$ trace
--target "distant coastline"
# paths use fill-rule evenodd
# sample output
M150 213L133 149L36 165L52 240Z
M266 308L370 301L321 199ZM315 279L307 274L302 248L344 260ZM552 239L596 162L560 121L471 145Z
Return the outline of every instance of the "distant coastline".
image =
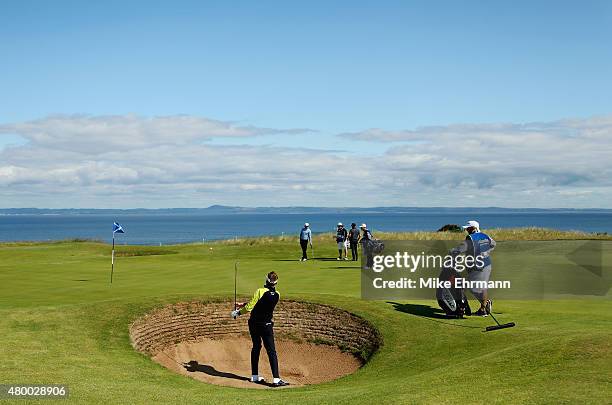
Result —
M403 207L399 206L379 207L340 207L336 208L328 207L289 206L279 207L249 207L214 205L204 208L165 208L153 209L141 208L119 209L71 208L54 209L50 208L0 208L0 216L31 215L111 215L115 214L144 215L188 215L249 214L341 214L345 213L370 214L397 213L396 214L424 212L448 213L459 212L464 214L469 213L521 213L525 214L532 213L598 213L612 213L612 208L514 208L492 207Z

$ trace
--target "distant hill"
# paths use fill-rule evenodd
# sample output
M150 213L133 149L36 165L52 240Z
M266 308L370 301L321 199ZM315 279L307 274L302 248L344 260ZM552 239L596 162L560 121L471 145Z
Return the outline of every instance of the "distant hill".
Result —
M218 205L213 205L206 208L172 208L150 209L139 208L129 209L75 209L71 208L61 209L33 208L6 208L0 209L0 215L109 215L120 214L143 215L187 215L191 214L202 215L229 214L298 214L331 213L429 213L433 212L440 213L462 213L466 214L486 211L490 213L539 213L548 212L552 213L571 212L593 212L612 213L612 209L581 209L563 208L551 209L529 208L471 207L357 207L311 207L299 206L277 207L245 207Z

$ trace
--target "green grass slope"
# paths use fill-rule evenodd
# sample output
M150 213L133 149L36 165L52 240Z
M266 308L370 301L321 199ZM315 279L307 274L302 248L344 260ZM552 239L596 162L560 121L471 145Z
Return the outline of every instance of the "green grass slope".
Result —
M448 320L431 317L436 301L361 301L359 268L352 263L321 260L298 263L299 249L291 239L270 238L260 240L163 247L119 247L114 283L109 285L110 249L106 244L83 242L0 245L0 383L22 383L68 384L71 402L108 404L195 403L247 403L255 401L273 401L277 403L522 403L608 403L612 393L612 306L609 297L552 301L498 301L495 309L501 321L515 321L518 327L484 334L482 329L493 322L489 319ZM238 293L245 296L262 283L264 274L272 269L280 273L279 291L286 297L322 302L345 308L370 320L382 333L385 345L359 372L331 383L286 390L247 390L209 385L174 374L131 349L127 328L131 321L151 308L171 302L215 296L233 296L233 262L239 261ZM335 246L327 236L320 236L316 248L317 257L334 258Z

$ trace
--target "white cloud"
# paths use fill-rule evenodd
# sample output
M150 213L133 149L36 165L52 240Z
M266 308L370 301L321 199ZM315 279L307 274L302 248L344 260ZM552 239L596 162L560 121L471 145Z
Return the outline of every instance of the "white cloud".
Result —
M456 124L444 126L425 126L410 130L389 131L378 128L373 128L357 132L340 133L339 136L355 140L379 142L432 142L439 138L450 138L467 136L471 139L484 139L493 134L498 142L513 144L523 138L517 138L517 134L530 137L543 139L549 136L560 138L582 137L592 139L598 139L609 137L612 126L612 115L592 117L587 119L568 119L549 122L537 122L521 124L507 123L479 124Z
M272 134L285 134L290 135L311 132L305 129L278 129L249 126L237 126L232 123L191 116L145 118L130 115L106 117L76 116L62 116L0 126L0 133L16 134L28 140L27 144L7 147L0 151L0 185L2 206L104 206L114 199L125 200L129 206L201 206L219 202L252 205L259 201L274 204L273 198L299 201L298 191L309 188L325 194L329 186L321 175L346 159L324 151L314 151L301 148L281 148L268 146L230 145L214 145L203 141L212 138L244 138ZM349 175L340 173L333 179L350 184Z
M367 130L362 132L341 134L342 137L363 141L390 143L390 147L383 159L378 160L384 167L391 168L390 174L412 182L441 189L455 189L470 188L511 195L527 189L534 189L545 195L554 188L571 187L575 188L596 186L608 188L612 186L612 115L587 119L562 120L548 123L514 124L456 125L420 128L415 130L397 131ZM576 191L561 193L556 190L554 195L573 196L585 195ZM562 201L551 201L552 204L564 205ZM610 200L610 196L606 196L606 205ZM520 205L520 201L512 201L516 205ZM600 205L594 200L593 205Z
M240 138L276 134L296 134L310 132L310 129L276 129L251 126L239 126L232 122L185 115L165 116L148 118L134 115L97 116L81 115L59 115L31 121L4 125L0 125L0 134L17 134L26 139L34 146L70 151L94 153L103 153L116 149L129 150L160 145L186 145L215 138Z
M612 207L612 116L529 124L451 125L404 131L369 130L341 136L351 139L384 142L390 146L385 153L372 155L303 149L297 141L294 148L250 145L214 145L203 141L212 138L247 138L267 134L298 134L308 130L284 130L246 126L199 117L183 116L148 118L127 115L110 117L62 116L0 126L0 133L16 134L29 140L26 144L8 147L0 151L0 194L2 206L97 207L165 207L204 206L216 203L236 205L290 205L363 206L386 205L423 206L473 206Z

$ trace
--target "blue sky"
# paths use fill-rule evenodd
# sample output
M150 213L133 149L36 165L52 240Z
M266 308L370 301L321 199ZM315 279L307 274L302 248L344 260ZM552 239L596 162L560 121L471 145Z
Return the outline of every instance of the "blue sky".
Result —
M57 115L85 114L92 117L135 115L144 118L182 115L220 121L239 127L286 129L308 128L314 131L288 134L276 130L243 136L210 136L195 142L241 154L240 148L249 148L255 157L267 152L253 148L278 148L281 153L297 153L294 160L303 160L300 149L309 148L346 160L385 159L389 151L415 142L400 138L399 144L343 134L360 134L374 127L384 131L418 131L423 127L448 127L456 124L485 125L540 123L548 128L568 119L588 120L612 114L612 3L568 1L510 2L305 2L297 5L286 2L66 2L4 2L0 7L0 89L0 125L5 125L0 138L0 180L11 189L2 203L12 206L67 206L75 202L58 188L46 191L33 184L41 180L31 173L36 162L12 161L7 156L39 148L32 136L15 129L21 124ZM609 206L608 184L582 182L563 187L563 181L531 179L533 184L559 187L555 192L577 193L581 198L559 201L556 206ZM277 201L250 191L235 201L267 205L283 205L309 199L317 204L333 204L333 193L318 192L319 184L300 184L298 175L290 185L310 191ZM379 195L357 205L425 204L432 199L412 200L402 193L395 197ZM225 194L206 193L184 199L188 207L227 202ZM547 205L550 195L535 199L514 196L498 201L512 206ZM136 189L120 203L131 206L166 206L173 201L144 201ZM79 205L104 206L104 201L84 195ZM565 178L581 178L583 167L561 175ZM104 163L99 156L73 159ZM83 125L81 140L85 143L91 135ZM444 205L471 205L464 200L460 203L443 200ZM381 169L377 176L388 176L388 169ZM436 178L436 171L429 167L428 174ZM519 181L515 192L526 189ZM90 178L88 187L100 184ZM60 174L69 168L56 166ZM377 192L368 179L368 189ZM160 194L165 194L164 186L159 184ZM311 170L313 178L323 175Z

